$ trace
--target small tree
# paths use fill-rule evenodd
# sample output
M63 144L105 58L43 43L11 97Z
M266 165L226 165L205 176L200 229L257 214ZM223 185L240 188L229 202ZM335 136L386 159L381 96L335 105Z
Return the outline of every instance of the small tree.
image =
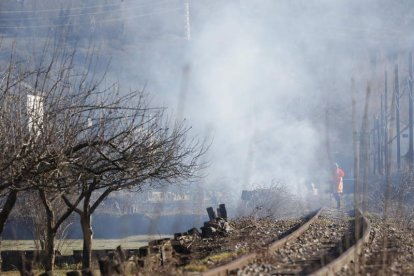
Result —
M0 233L16 201L18 192L26 190L36 190L45 208L47 231L45 247L46 251L46 270L53 270L55 246L54 241L59 228L66 219L73 212L73 208L67 208L58 212L54 207L56 200L61 200L61 195L73 186L72 183L80 177L75 171L70 170L72 164L88 152L83 148L89 148L100 141L92 139L87 130L89 115L99 109L108 108L99 100L103 91L97 90L101 79L94 78L92 68L94 59L93 55L85 70L77 73L74 69L74 62L75 52L59 45L45 45L39 60L22 63L15 62L12 56L8 65L3 71L0 86L0 188L0 192L5 198L2 211L0 213Z
M91 216L98 207L109 194L114 191L129 189L134 190L141 190L144 184L158 183L171 184L180 180L186 180L196 176L201 166L199 159L205 151L205 146L194 141L189 143L185 140L189 130L183 123L176 123L171 126L165 118L163 109L150 107L145 93L132 94L140 100L132 106L129 100L120 101L116 107L109 109L103 114L101 113L99 123L93 126L91 131L96 128L95 132L101 133L102 143L93 147L93 152L88 151L88 158L81 159L79 163L73 163L73 170L77 172L83 172L84 179L78 183L77 193L71 196L62 195L69 208L75 208L75 212L79 213L84 239L82 268L89 268L91 264L92 232ZM79 207L75 207L80 198L84 201Z
M199 158L205 151L205 147L195 141L187 142L186 137L190 129L181 122L170 123L165 116L163 108L154 108L149 105L148 95L138 90L119 97L118 86L102 87L102 78L97 78L93 68L98 65L93 48L84 69L76 70L74 63L76 52L56 43L55 45L45 45L39 59L28 63L20 64L12 61L4 71L0 97L1 108L0 114L0 192L7 197L0 215L0 232L15 202L19 191L30 190L36 191L44 208L46 232L45 247L45 271L52 271L54 266L55 250L55 239L59 229L68 217L75 211L80 215L84 239L84 254L83 267L90 267L92 238L91 223L90 216L111 192L126 189L140 190L145 183L173 183L182 179L191 179L200 168ZM59 208L62 199L66 205L66 209Z
M120 108L119 102L125 100L131 100L131 97L118 97L109 89L100 90L101 78L96 78L92 68L95 57L91 56L91 61L85 70L77 71L74 64L75 50L69 51L65 48L60 48L56 46L36 64L34 69L36 74L25 83L33 95L31 101L36 103L32 109L28 111L28 118L29 134L33 137L35 145L41 149L38 154L40 162L27 180L31 189L36 190L44 208L46 232L45 245L45 259L44 263L46 271L53 271L54 265L56 246L55 240L60 228L86 195L80 194L71 206L62 210L62 195L66 193L77 193L76 184L84 181L86 172L78 166L95 153L96 149L109 144L113 137L108 137L103 131L103 126L116 123L119 118L113 117L106 117L105 113L111 114L113 110ZM98 127L90 129L95 119Z
M37 192L32 190L25 192L21 192L18 199L12 215L22 220L28 229L30 230L34 240L36 250L43 252L46 250L47 237L46 216L45 208ZM58 230L56 236L58 243L56 246L56 251L61 251L66 241L67 236L75 219L73 214L69 219L65 220ZM60 217L62 212L65 212L66 208L66 204L60 200L56 200L53 204L53 209L57 211L57 216Z
M27 97L22 91L22 83L28 78L34 74L34 72L24 71L19 70L20 63L15 59L13 50L11 50L10 60L7 64L0 63L0 196L3 197L3 205L0 214L0 236L4 228L5 223L15 204L17 199L18 192L29 188L27 180L33 172L40 161L39 157L41 152L40 148L34 141L34 137L30 135L27 126L28 119L26 105Z

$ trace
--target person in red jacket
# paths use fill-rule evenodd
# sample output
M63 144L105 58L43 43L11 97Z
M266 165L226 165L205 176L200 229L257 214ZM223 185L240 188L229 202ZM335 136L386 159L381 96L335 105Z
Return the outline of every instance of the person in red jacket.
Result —
M336 167L335 179L336 189L335 198L337 202L337 209L340 209L341 205L341 197L343 193L343 178L345 175L344 171L342 168L341 169L337 163L335 163Z
M342 168L340 168L338 164L336 164L336 168L337 184L337 192L338 194L342 194L343 192L343 178L345 175L345 174Z

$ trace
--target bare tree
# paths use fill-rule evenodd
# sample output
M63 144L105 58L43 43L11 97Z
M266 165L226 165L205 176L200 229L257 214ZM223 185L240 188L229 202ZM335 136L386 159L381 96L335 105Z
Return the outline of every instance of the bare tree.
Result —
M28 71L22 72L18 69L19 63L14 56L14 51L12 50L10 56L9 63L0 65L0 196L2 197L3 205L0 214L0 236L6 221L16 202L19 191L28 188L26 180L36 165L39 156L34 154L34 148L33 137L29 135L27 127L27 119L25 107L26 97L19 91L21 87L21 83L33 73Z
M46 216L45 209L37 192L32 190L31 190L20 193L15 207L11 216L16 217L23 222L27 229L29 229L33 237L36 249L40 252L44 252L46 248L47 237ZM57 241L56 250L60 253L66 241L66 238L74 222L75 218L73 214L69 219L65 220L58 230L56 235ZM65 212L66 208L66 204L62 200L57 200L54 202L53 209L57 212L59 217L61 212Z
M53 271L55 255L55 238L60 228L67 218L75 211L80 215L84 239L84 267L90 267L92 238L90 216L111 192L124 189L139 190L147 183L155 183L170 184L195 177L200 168L199 158L205 151L204 143L199 143L195 140L187 141L187 136L190 129L182 122L170 122L165 115L165 108L151 108L147 93L136 91L119 96L117 84L104 88L102 84L103 76L99 77L94 73L99 65L95 50L91 49L84 66L79 68L75 65L76 51L58 43L45 45L38 57L23 63L18 63L11 56L9 65L2 72L0 86L0 184L0 193L6 197L0 216L0 232L16 201L17 195L20 191L31 190L36 191L44 208L46 232L45 245L45 271ZM62 200L67 204L65 209L57 208Z
M69 170L71 164L87 152L81 150L101 142L83 134L87 131L89 115L96 109L104 108L103 103L98 101L102 92L97 90L101 80L93 77L94 55L81 73L74 70L75 51L56 45L47 44L40 54L40 58L23 63L17 62L12 54L9 63L2 72L0 86L0 176L0 192L5 198L2 211L0 213L0 234L16 201L18 193L25 190L36 189L45 207L47 222L46 254L47 258L46 270L53 270L55 246L54 239L61 225L65 220L73 212L73 208L68 208L57 218L53 208L53 202L56 198L60 200L61 194L68 190L76 177L73 171Z
M84 238L83 255L83 268L89 268L91 264L92 232L91 216L107 196L112 192L127 189L140 191L145 184L172 184L178 181L191 179L196 176L201 166L199 159L207 148L193 140L187 143L188 128L182 123L171 123L165 118L163 109L150 107L147 97L144 93L133 94L134 98L138 97L139 101L131 105L129 96L115 107L107 110L104 114L100 114L99 124L94 125L92 129L98 127L102 143L93 147L93 152L88 152L88 158L83 159L78 163L73 163L73 169L77 172L83 172L83 181L79 181L77 193L70 196L62 195L65 202L79 214ZM80 198L83 202L79 207L75 207Z

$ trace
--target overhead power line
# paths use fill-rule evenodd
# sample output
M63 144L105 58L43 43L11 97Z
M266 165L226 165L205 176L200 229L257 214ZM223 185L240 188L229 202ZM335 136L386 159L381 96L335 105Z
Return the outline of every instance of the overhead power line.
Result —
M25 19L25 20L48 19L56 19L74 17L88 16L101 15L110 14L114 12L114 8L110 10L95 12L87 12L71 14L60 14L47 17L44 15L22 17L21 15L15 15L19 17L12 18L8 16L8 17L4 18L0 18L0 21L20 20ZM126 6L128 11L137 9L142 8L153 8L165 5L172 4L173 4L173 2L166 0L161 0L161 1L150 3L152 4ZM71 9L61 9L57 11L62 11L70 13ZM119 6L120 10L122 10L122 6Z
M96 23L105 23L109 22L126 21L134 19L157 15L169 13L177 11L181 11L185 8L184 7L181 7L177 8L167 10L149 13L132 16L119 18L104 19L96 20ZM57 24L36 25L24 26L0 26L0 29L26 29L47 28L58 28L74 26L85 25L90 25L92 24L87 24L78 22L80 23Z
M62 8L55 8L57 9L52 9L32 10L0 10L0 14L27 13L42 13L53 12L57 12L62 10ZM120 7L123 3L119 3L115 4L104 4L94 5L79 7L74 7L66 9L64 10L66 11L70 11L81 10L97 8L116 7ZM150 1L146 3L141 5L142 6L150 6L158 2ZM128 1L123 2L125 3L136 2L138 2L138 0L130 0ZM162 1L157 1L160 2L174 2L174 0L173 1L169 0L164 0Z

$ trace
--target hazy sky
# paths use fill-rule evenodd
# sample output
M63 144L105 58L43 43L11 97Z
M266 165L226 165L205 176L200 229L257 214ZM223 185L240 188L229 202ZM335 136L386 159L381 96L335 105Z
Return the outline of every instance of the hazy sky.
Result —
M373 77L392 67L396 61L401 61L413 39L412 29L414 21L413 1L357 0L284 1L280 0L219 1L190 0L191 41L185 40L186 22L185 1L171 0L148 1L140 0L125 0L118 3L86 2L81 5L95 5L97 11L79 8L79 2L75 1L59 3L71 11L71 17L84 36L93 36L98 28L107 33L108 39L95 41L111 63L110 76L120 80L123 89L146 89L153 95L155 104L167 106L173 117L184 118L193 128L193 134L201 138L208 135L213 141L208 157L211 165L207 171L206 184L225 178L232 187L239 189L270 183L272 179L283 180L295 191L302 191L312 177L326 173L326 138L328 133L333 153L351 154L350 104L351 100L350 83L353 76L356 80L360 110L364 99L366 82L371 79L375 96L381 89L382 82L372 81ZM36 16L31 20L32 27L59 14L59 9L48 11L51 7L43 7L40 1L19 3L24 8L46 10L41 18ZM31 28L32 34L38 36L37 29ZM326 130L326 113L330 129ZM107 18L109 10L114 12Z
M158 99L172 110L184 116L197 134L213 137L213 143L209 155L210 164L207 183L223 178L228 179L232 186L240 189L262 184L269 184L272 179L285 180L295 192L303 192L310 178L326 173L326 111L328 111L330 129L328 130L333 154L341 153L351 155L350 105L351 101L350 81L353 76L358 83L359 99L364 100L366 82L379 71L384 71L384 59L392 66L396 52L406 50L405 43L412 40L412 35L407 31L414 21L409 12L413 4L399 0L392 6L386 1L212 1L208 3L201 1L190 1L191 10L191 41L185 41L184 10L182 25L174 24L177 29L183 28L181 40L164 35L141 53L137 50L131 64L144 60L149 70L145 74ZM182 91L183 82L187 84L184 95ZM188 73L182 74L185 66L189 68ZM164 16L163 21L168 25L168 17ZM174 14L175 23L181 20ZM377 69L374 64L382 64ZM130 31L135 29L129 25Z

